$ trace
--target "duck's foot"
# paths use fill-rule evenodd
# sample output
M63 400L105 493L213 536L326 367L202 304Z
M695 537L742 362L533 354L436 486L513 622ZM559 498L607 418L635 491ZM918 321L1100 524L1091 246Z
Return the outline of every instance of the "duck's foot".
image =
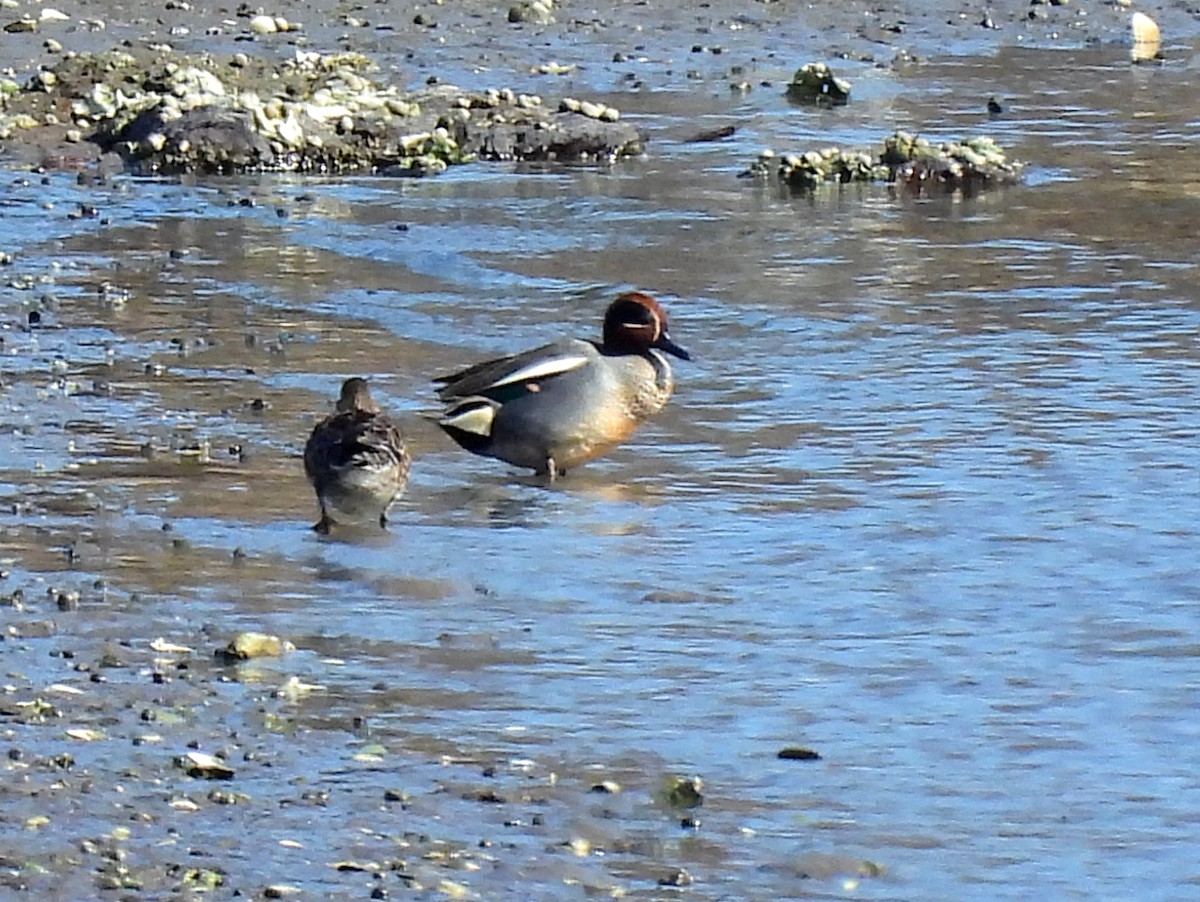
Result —
M550 483L554 482L559 474L554 460L552 457L548 457L546 463L546 474Z
M388 518L386 512L380 514L379 521L380 528L387 529L388 523Z
M320 535L329 535L333 521L327 514L323 513L319 521L311 527L313 531Z

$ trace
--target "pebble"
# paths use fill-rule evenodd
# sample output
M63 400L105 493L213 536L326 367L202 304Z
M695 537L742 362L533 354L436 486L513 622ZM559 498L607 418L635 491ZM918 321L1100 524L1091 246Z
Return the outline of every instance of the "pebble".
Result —
M1152 61L1159 58L1161 54L1161 37L1159 28L1152 18L1141 12L1137 12L1132 15L1130 22L1132 40L1131 59L1136 63Z
M686 869L681 868L659 879L657 883L661 886L682 887L690 886L694 880Z
M261 35L277 33L279 31L276 18L265 14L259 14L250 19L248 26L251 32Z
M515 24L522 23L526 24L549 25L556 21L553 15L553 3L549 0L524 0L509 8L508 21Z
M821 760L820 754L814 750L804 747L789 746L782 749L777 753L777 758L784 760Z

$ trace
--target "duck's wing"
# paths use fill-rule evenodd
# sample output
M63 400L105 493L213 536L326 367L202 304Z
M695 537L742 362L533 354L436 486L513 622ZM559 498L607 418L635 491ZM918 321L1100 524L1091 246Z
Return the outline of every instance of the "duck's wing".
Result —
M390 418L382 414L365 414L356 411L355 419L344 440L345 465L380 470L397 467L406 472L408 467L409 458L401 431Z
M537 386L544 381L584 366L596 356L596 349L593 344L581 340L565 339L530 351L482 362L455 373L433 379L439 386L438 395L444 402L470 397L485 397L502 403L522 394L537 390Z
M387 416L359 411L338 414L324 421L315 428L305 448L305 465L310 477L314 481L352 467L382 470L395 466L406 472L409 460L402 434L399 429Z

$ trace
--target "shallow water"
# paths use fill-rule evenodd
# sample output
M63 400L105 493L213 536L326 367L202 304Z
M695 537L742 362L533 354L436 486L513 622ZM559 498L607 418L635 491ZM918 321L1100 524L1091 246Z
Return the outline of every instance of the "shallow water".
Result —
M113 621L137 642L207 624L282 633L301 649L282 669L327 686L293 712L298 731L328 731L305 761L311 785L388 785L347 764L351 715L369 714L371 737L407 763L409 779L455 784L479 762L581 784L614 778L625 792L577 812L542 781L544 827L517 830L472 801L410 812L404 826L511 842L497 866L459 878L482 898L575 898L603 877L641 897L675 897L655 884L664 863L689 869L692 898L1191 898L1200 879L1193 839L1200 785L1186 751L1195 745L1200 646L1196 641L1200 303L1195 272L1200 106L1189 65L1131 70L1119 46L1067 51L1017 50L937 61L897 74L850 70L862 102L832 112L788 108L774 89L640 92L615 101L649 131L651 156L607 170L471 166L431 181L258 179L187 185L131 180L80 188L69 173L11 186L0 219L0 246L20 251L11 276L54 274L53 283L7 293L4 378L5 553L26 576L103 575L110 594L86 594L77 617ZM677 341L692 350L670 407L627 445L549 488L501 464L464 455L427 424L430 376L481 357L595 329L606 300L626 286L662 297ZM968 198L915 198L872 187L788 198L735 177L764 145L781 150L879 141L881 122L948 137L985 130L1031 166L1025 186ZM408 430L417 465L390 532L318 537L305 530L316 511L297 454L346 373L367 373ZM653 800L666 773L704 777L703 827L693 834ZM339 888L326 863L286 859L286 876L318 894ZM545 851L581 834L608 853L574 858ZM680 143L693 132L730 122L740 131L725 143ZM794 744L819 750L818 762L778 761L776 752ZM355 855L331 822L328 861ZM885 876L852 880L858 858L881 864ZM207 465L179 453L199 440L212 447ZM992 94L1008 109L992 122L982 107ZM270 841L297 824L260 822ZM67 218L80 203L98 206L97 218ZM257 716L230 702L229 722Z

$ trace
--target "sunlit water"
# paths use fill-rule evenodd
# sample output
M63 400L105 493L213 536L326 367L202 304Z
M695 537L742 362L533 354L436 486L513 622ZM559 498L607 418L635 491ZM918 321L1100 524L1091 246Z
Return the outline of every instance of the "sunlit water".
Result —
M9 499L24 503L5 525L8 545L31 570L59 568L26 548L77 542L84 570L152 598L155 620L264 629L293 639L307 676L330 688L310 709L314 722L356 710L376 683L398 694L371 717L376 740L616 778L646 804L668 772L705 778L702 842L682 840L677 816L625 802L663 858L692 872L694 898L1193 898L1196 886L1198 621L1200 303L1195 272L1200 104L1185 66L1131 71L1118 47L1084 52L1018 52L926 65L906 77L861 71L862 104L830 112L787 108L774 90L707 98L647 93L619 102L650 131L652 155L610 170L473 166L428 181L263 179L191 186L129 180L81 190L69 174L10 187L0 224L2 246L20 251L12 276L59 270L52 285L7 293L6 419L15 426L0 436ZM658 294L693 362L676 364L677 396L631 443L549 488L501 464L460 453L419 415L434 408L428 379L463 363L571 334L594 335L606 301L626 286ZM914 198L871 187L789 198L735 177L760 149L874 143L893 124L947 137L985 131L1031 165L1026 186L974 197ZM390 533L319 538L305 529L317 513L297 458L305 437L347 373L366 373L408 429L417 462ZM561 879L496 871L462 878L485 898L577 897ZM876 861L887 875L860 881L805 880L814 850ZM601 866L649 896L655 884L614 853ZM731 121L741 128L723 144L679 143L693 132ZM182 463L175 448L201 438L212 443L210 466ZM783 746L813 747L822 761L778 761ZM995 93L1009 112L989 122L982 102ZM98 205L100 218L67 219L78 202ZM104 280L131 292L122 305L101 294ZM43 309L43 325L22 330L31 308Z

